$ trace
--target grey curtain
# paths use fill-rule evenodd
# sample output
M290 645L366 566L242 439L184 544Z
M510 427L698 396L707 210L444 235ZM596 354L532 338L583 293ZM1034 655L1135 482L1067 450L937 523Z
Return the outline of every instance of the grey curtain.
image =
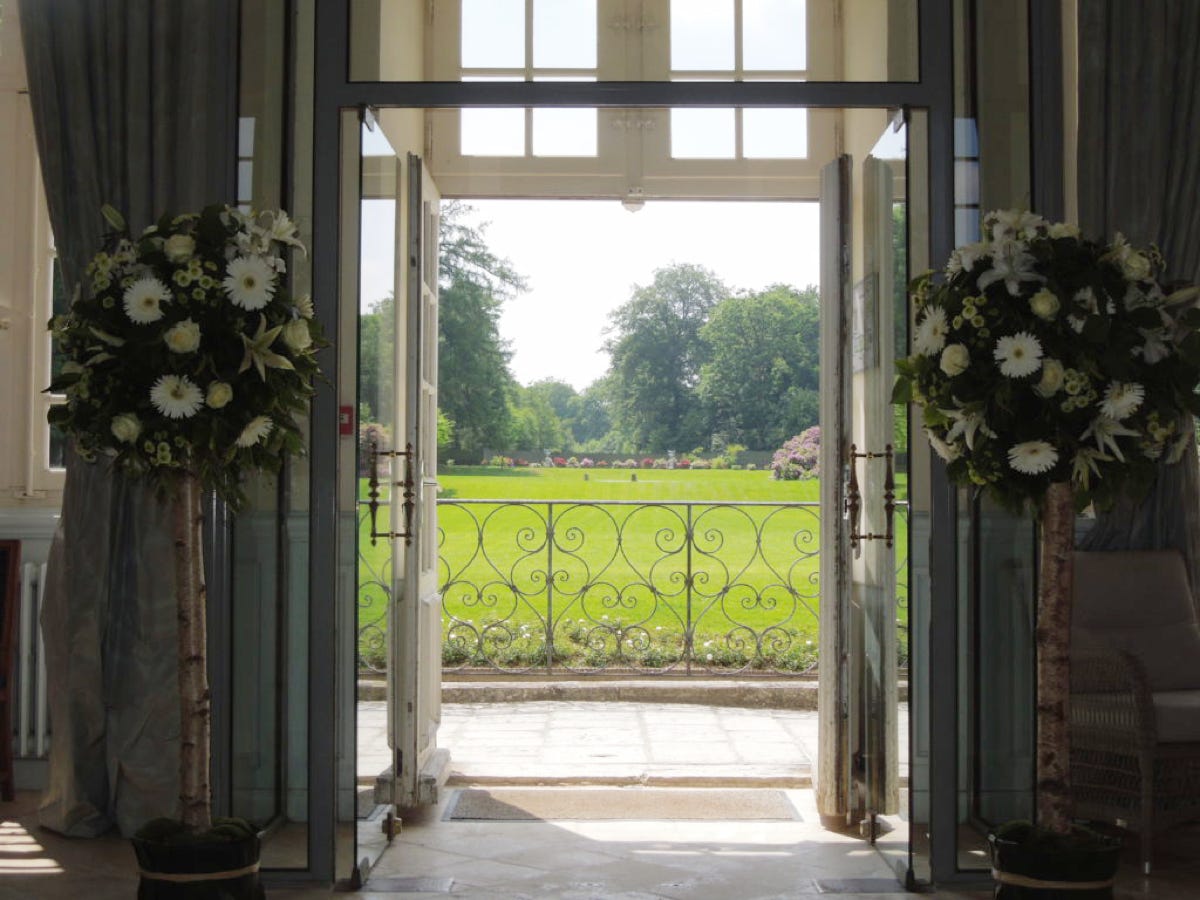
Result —
M167 211L184 211L231 200L236 147L238 0L24 0L19 10L32 110L50 216L65 282L73 290L107 227L98 210L106 202L123 211L135 233ZM61 525L52 545L43 619L52 737L49 785L39 813L41 824L67 834L90 837L116 825L127 834L154 816L174 816L177 806L178 711L174 597L161 507L145 489L96 464L69 459Z
M1086 233L1108 237L1120 230L1136 245L1157 244L1166 258L1170 280L1200 284L1200 81L1200 4L1192 0L1088 0L1079 4L1079 189L1080 223ZM1194 444L1177 466L1164 466L1149 497L1124 502L1101 516L1080 546L1090 550L1178 548L1185 554L1194 591L1200 598L1200 473Z

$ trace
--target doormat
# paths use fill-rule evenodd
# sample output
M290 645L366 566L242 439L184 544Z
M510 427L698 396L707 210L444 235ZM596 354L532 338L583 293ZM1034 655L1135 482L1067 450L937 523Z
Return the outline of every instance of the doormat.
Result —
M452 800L444 819L458 821L619 820L800 820L801 816L783 791L763 789L679 788L597 788L522 788L462 789Z

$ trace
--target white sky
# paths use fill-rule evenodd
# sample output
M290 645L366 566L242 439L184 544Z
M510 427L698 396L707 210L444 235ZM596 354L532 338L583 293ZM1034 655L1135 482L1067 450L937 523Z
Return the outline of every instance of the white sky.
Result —
M634 287L650 284L655 270L676 263L696 263L711 269L730 289L757 290L778 282L801 288L819 282L818 207L815 203L648 202L639 212L629 213L617 201L472 200L476 221L486 223L485 240L494 253L509 260L527 282L528 290L506 302L500 325L501 335L512 344L512 373L522 385L551 376L581 389L605 373L609 357L601 350L609 312L629 299ZM376 301L392 289L393 202L368 201L364 215L362 269L364 304Z

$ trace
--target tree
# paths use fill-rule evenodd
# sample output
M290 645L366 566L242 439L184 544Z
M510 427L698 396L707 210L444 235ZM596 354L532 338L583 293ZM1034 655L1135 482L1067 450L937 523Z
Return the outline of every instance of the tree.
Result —
M473 226L464 220L470 208L456 201L442 205L439 287L439 406L455 426L447 453L466 457L488 449L507 450L511 437L510 398L516 386L508 368L511 352L500 336L498 322L503 302L525 285L506 259L495 256L484 241L483 226Z
M572 445L570 434L549 398L543 381L527 387L516 387L513 393L513 401L511 409L511 447L537 451L546 450L567 451ZM574 394L569 385L563 385Z
M774 285L761 292L725 299L714 310L699 335L708 347L708 360L701 369L699 395L710 410L714 429L755 449L778 447L785 438L817 423L819 371L819 301L817 287L810 286L802 291L783 285Z
M729 293L713 272L695 264L677 264L655 271L652 284L635 288L632 298L610 314L608 333L612 335L604 346L611 356L612 408L622 437L644 451L659 453L670 449L689 448L704 442L710 430L697 393L701 369L707 358L707 346L699 334L711 310Z

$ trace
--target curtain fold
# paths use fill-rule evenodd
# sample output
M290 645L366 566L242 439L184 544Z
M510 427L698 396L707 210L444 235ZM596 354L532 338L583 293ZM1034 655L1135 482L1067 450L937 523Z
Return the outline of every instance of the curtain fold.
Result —
M65 284L73 292L107 228L99 210L107 202L123 212L135 234L165 212L189 211L210 203L232 201L236 153L238 0L24 0L19 10L33 119L49 213ZM70 457L60 527L52 545L42 625L47 652L52 739L49 784L38 815L42 825L63 833L90 837L115 825L128 834L152 817L175 815L178 801L178 723L175 600L159 501L144 487L111 472L108 467Z
M1168 281L1200 283L1200 154L1200 4L1192 0L1088 0L1079 4L1079 145L1078 162L1080 225L1086 233L1105 238L1120 230L1135 245L1158 245L1166 260ZM1178 548L1187 560L1190 579L1200 610L1200 466L1194 440L1178 465L1163 465L1148 496L1119 502L1114 509L1098 514L1094 527L1079 543L1083 550Z

